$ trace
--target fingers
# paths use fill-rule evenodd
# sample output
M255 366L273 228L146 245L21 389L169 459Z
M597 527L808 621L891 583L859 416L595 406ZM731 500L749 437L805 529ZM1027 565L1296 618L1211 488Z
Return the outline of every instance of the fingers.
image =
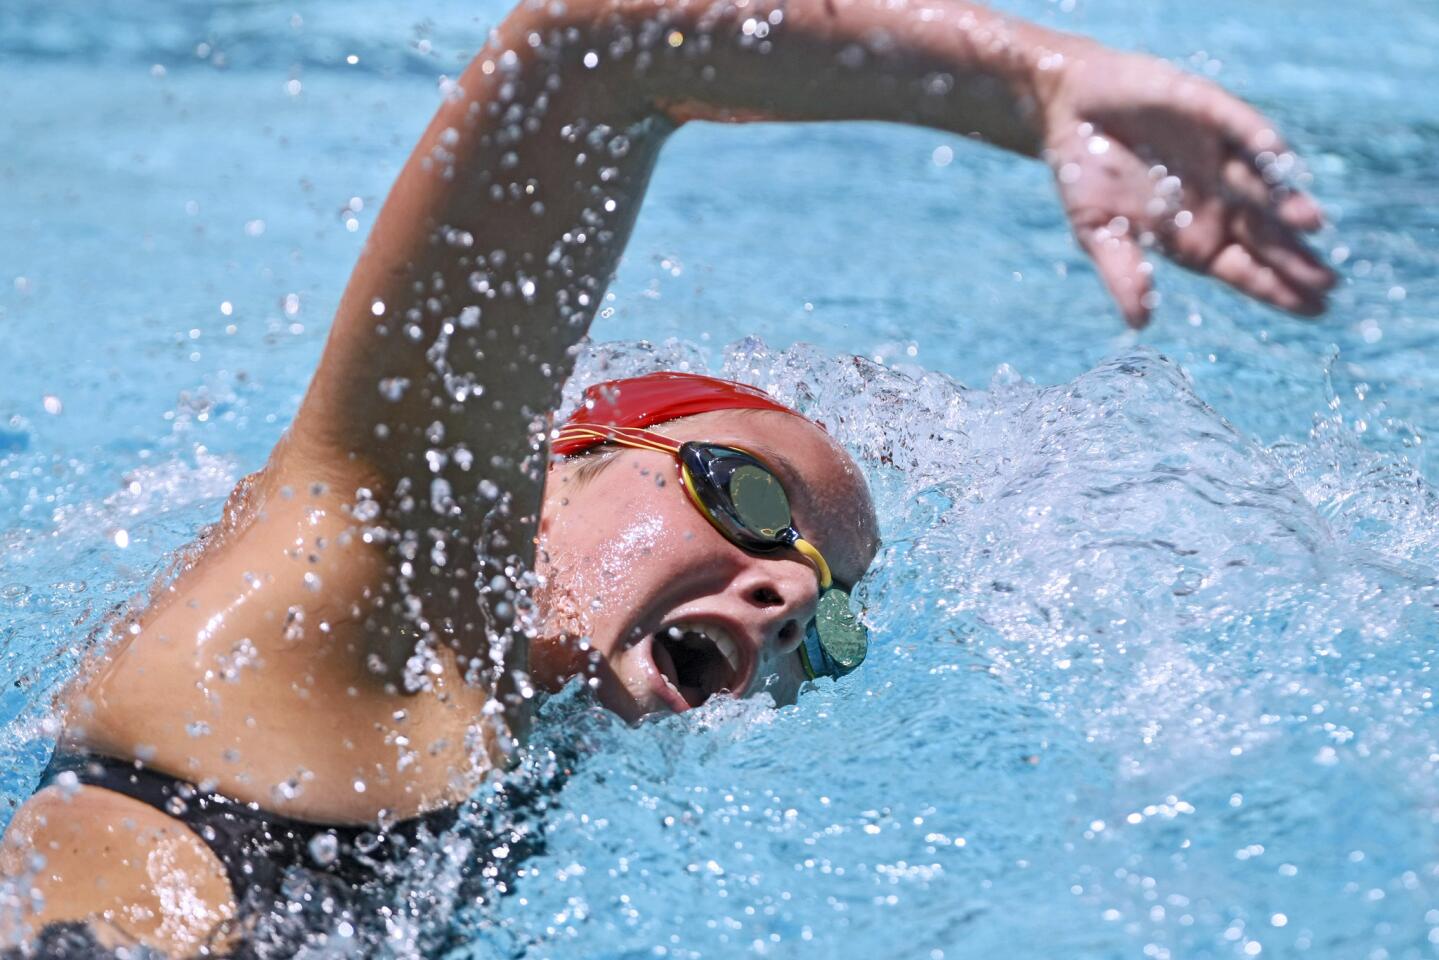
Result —
M1314 253L1289 227L1268 211L1248 205L1241 214L1236 225L1236 235L1254 257L1280 274L1286 282L1309 297L1322 300L1324 294L1334 286L1336 279L1334 272L1320 261Z
M1306 232L1313 232L1322 228L1324 224L1323 213L1317 202L1307 194L1300 191L1293 191L1280 198L1275 207L1276 214L1282 223L1294 229Z
M1315 256L1296 231L1315 228L1322 222L1316 203L1302 194L1286 194L1276 197L1277 190L1268 183L1251 163L1241 157L1233 157L1226 163L1223 173L1228 214L1234 236L1256 260L1278 272L1285 283L1308 299L1322 303L1324 293L1334 286L1336 275Z
M1323 223L1317 205L1307 195L1284 192L1272 186L1247 159L1235 156L1226 163L1223 173L1225 189L1226 219L1230 222L1231 235L1256 263L1274 270L1284 287L1304 301L1303 313L1323 312L1325 293L1334 286L1337 277L1305 244L1297 232L1316 228Z
M1252 107L1212 85L1208 89L1214 99L1209 107L1211 117L1224 131L1237 153L1226 166L1225 177L1228 186L1240 192L1259 206L1273 208L1280 221L1292 229L1308 232L1319 230L1324 222L1322 211L1317 202L1305 192L1265 179L1264 162L1277 163L1287 154L1292 163L1292 148L1277 132L1269 120ZM1279 181L1288 169L1287 162L1280 170Z
M1271 210L1281 223L1295 230L1310 232L1320 229L1324 222L1321 208L1309 195L1284 185L1275 185L1266 180L1253 158L1245 155L1230 156L1223 169L1222 177L1226 193L1243 199L1257 208Z
M1110 294L1119 307L1127 324L1134 329L1142 329L1149 322L1152 285L1152 266L1144 260L1142 249L1131 236L1111 232L1107 227L1081 231L1078 235L1081 245L1093 261Z
M1204 82L1204 107L1211 120L1220 128L1235 147L1251 157L1267 151L1277 154L1292 152L1271 121L1256 109L1216 85Z
M1209 273L1243 293L1276 307L1302 316L1315 316L1322 313L1325 305L1322 294L1294 284L1274 269L1257 259L1240 243L1232 243L1219 252L1209 266Z

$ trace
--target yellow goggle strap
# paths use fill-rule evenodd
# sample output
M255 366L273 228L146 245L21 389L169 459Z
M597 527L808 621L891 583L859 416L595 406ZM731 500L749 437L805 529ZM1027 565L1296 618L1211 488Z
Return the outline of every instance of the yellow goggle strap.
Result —
M639 428L582 424L574 424L560 428L554 440L592 440L597 445L607 443L633 448L678 455L681 444L660 434Z
M692 503L700 513L714 525L714 521L711 518L709 508L704 504L697 491L693 477L689 468L684 462L680 460L679 469L685 490Z
M828 590L832 585L832 576L829 566L819 551L806 540L796 537L791 546L811 563L815 568L821 590Z

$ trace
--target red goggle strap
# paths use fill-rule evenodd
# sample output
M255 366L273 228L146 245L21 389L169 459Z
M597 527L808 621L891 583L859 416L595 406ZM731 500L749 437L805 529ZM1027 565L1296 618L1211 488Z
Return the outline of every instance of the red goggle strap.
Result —
M677 456L681 447L680 443L664 435L640 428L583 424L570 424L559 429L553 442L557 444L575 442L585 443L586 448L608 443L631 448L655 451Z

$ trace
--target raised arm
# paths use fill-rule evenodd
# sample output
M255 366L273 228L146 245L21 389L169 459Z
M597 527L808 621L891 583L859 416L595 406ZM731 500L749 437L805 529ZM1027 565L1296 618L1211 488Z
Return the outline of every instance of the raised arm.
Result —
M541 488L540 431L572 365L572 347L585 333L630 232L653 164L667 135L687 118L876 119L924 123L1032 153L1040 144L1033 77L1045 33L963 4L904 9L871 0L838 6L828 0L750 3L636 4L603 0L576 0L512 11L450 91L384 204L342 301L321 365L275 468L292 484L326 480L347 494L362 485L371 489L400 540L393 561L420 594L471 600L478 554L493 565L484 580L511 561L529 564Z
M534 425L553 407L570 364L569 348L583 335L630 231L659 148L677 124L688 118L873 119L925 123L1033 154L1040 145L1033 86L1034 60L1044 55L1040 31L963 4L904 9L872 1L836 6L828 0L753 3L641 4L577 0L553 8L525 5L512 12L453 87L402 172L375 225L341 303L328 347L294 430L307 448L358 461L389 483L431 477L430 451L465 445L480 461L467 473L443 469L456 497L467 498L481 476L503 483L531 453Z
M1318 207L1300 194L1278 194L1270 176L1283 167L1284 146L1263 118L1216 87L1148 58L1124 55L965 3L876 0L725 0L687 3L571 0L517 7L451 89L384 205L341 303L324 359L302 407L281 467L371 487L403 540L406 577L468 598L477 556L529 563L543 476L540 433L630 232L653 164L667 135L686 119L883 120L923 124L1050 160L1077 233L1131 322L1143 323L1150 305L1145 246L1155 247L1269 302L1297 310L1315 310L1330 279L1294 232L1318 226ZM489 517L484 527L458 518Z

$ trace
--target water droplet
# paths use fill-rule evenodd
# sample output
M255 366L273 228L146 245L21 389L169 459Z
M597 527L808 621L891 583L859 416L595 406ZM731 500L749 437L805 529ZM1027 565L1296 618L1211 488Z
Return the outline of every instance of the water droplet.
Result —
M441 477L437 477L432 480L430 496L432 511L441 514L449 513L454 507L451 486L448 481Z
M333 833L318 833L311 838L308 846L310 856L315 863L320 866L328 866L337 859L339 852L339 840ZM363 792L363 785L362 781L356 781L356 788L358 792Z
M863 66L866 58L866 53L862 46L853 43L844 47L837 56L838 62L843 66L850 69L857 69Z
M403 396L410 383L409 379L402 377L383 378L378 384L379 392L384 398L393 402L398 402Z
M54 783L63 798L68 799L72 797L78 792L80 785L78 776L74 771L64 770L56 776Z

